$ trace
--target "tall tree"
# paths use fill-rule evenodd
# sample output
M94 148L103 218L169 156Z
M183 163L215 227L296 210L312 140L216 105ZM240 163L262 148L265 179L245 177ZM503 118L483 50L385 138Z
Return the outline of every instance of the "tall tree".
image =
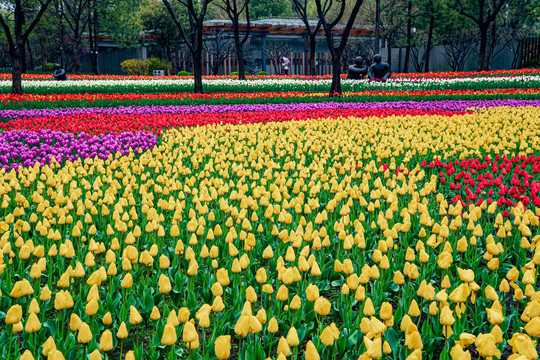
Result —
M310 75L316 75L316 65L315 61L316 51L316 39L319 32L322 24L320 18L317 22L313 27L309 20L308 9L309 0L292 0L293 5L293 9L305 25L309 40L309 71Z
M197 0L196 4L193 0L177 0L178 4L187 11L190 26L188 35L186 34L188 30L184 28L178 17L177 13L173 8L169 0L163 0L171 16L192 56L193 61L194 79L194 93L203 93L202 79L203 65L202 53L203 49L203 23L207 12L208 6L213 0Z
M170 21L170 16L166 7L161 1L155 0L148 0L141 9L141 13L140 15L143 28L148 31L153 35L153 41L152 52L161 54L165 54L165 58L167 65L167 75L170 75L170 65L173 49L177 49L180 45L178 29L174 23Z
M252 19L258 19L272 17L276 18L280 18L289 17L293 15L290 2L282 0L251 0Z
M352 28L357 15L364 0L346 1L348 0L315 0L318 16L321 22L325 35L332 60L332 82L330 92L330 96L341 95L341 59L349 37ZM335 38L334 28L339 24L345 14L346 4L354 1L354 5L351 11L346 25L343 30L339 41ZM333 16L333 21L330 14L337 10L337 15Z
M477 26L479 31L480 39L477 71L487 70L488 68L487 48L488 44L488 34L491 26L495 21L504 4L508 0L472 0L465 2L462 0L457 0L459 8L458 12L463 16L468 18L474 22Z
M10 0L2 2L12 11L13 19L13 33L8 23L9 17L5 18L0 12L0 25L3 29L8 42L9 49L8 51L11 58L12 66L12 94L23 94L22 83L23 60L25 55L24 48L29 36L40 20L52 0L39 0L35 1L23 0ZM26 28L25 26L28 21L29 24ZM32 12L36 14L31 16Z
M223 10L224 10L231 21L233 26L233 34L238 64L238 75L240 80L245 80L245 69L243 49L244 46L249 37L250 29L250 20L249 5L251 0L220 0L222 1L215 4ZM242 38L240 35L240 31L239 20L243 13L246 19L246 30Z
M93 9L96 3L94 0L62 0L60 4L64 17L64 19L67 24L67 36L71 39L73 47L73 70L75 74L80 74L80 49L83 38L83 34L89 22L90 17L89 14Z

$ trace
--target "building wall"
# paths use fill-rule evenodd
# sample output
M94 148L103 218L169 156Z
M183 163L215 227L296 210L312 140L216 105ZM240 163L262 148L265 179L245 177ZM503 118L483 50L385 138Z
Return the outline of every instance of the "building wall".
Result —
M434 72L443 71L452 71L445 52L444 46L440 45L433 48L430 54L430 71ZM511 69L514 58L514 54L512 51L512 47L508 46L504 47L500 47L496 49L497 54L494 56L492 64L492 70ZM406 48L392 48L392 59L391 63L392 71L397 73L402 71L405 58ZM476 53L473 49L467 59L463 71L476 71L478 60ZM388 62L388 48L382 48L380 52L384 62ZM417 72L422 70L420 69L416 69L411 58L409 72ZM426 49L421 48L419 52L419 56L422 56ZM519 66L519 61L517 63Z
M104 74L110 74L119 75L123 74L120 64L124 61L130 59L140 59L147 60L147 47L140 47L142 48L126 49L113 48L105 49L100 49L99 58L99 62L100 72ZM89 53L81 57L81 72L86 73L91 73L92 71L91 58Z

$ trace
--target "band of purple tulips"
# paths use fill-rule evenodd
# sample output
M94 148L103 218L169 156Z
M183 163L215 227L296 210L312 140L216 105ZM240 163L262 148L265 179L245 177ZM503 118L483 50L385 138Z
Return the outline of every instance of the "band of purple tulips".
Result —
M33 166L38 162L43 165L52 163L53 156L58 163L93 157L97 157L101 159L107 159L110 155L118 152L122 155L128 155L131 151L138 153L153 148L157 142L157 136L151 133L139 132L134 133L128 132L117 135L110 134L103 136L93 136L83 133L76 135L72 133L46 130L37 132L20 130L0 133L0 168L8 169L16 169L20 166Z
M275 111L329 110L338 109L414 109L427 110L462 111L473 108L512 107L533 106L540 107L540 100L522 100L507 99L503 100L470 100L425 101L369 102L344 102L299 103L283 104L245 104L223 105L200 105L178 106L147 106L139 107L135 106L111 108L72 108L50 109L14 110L0 111L0 118L11 119L37 117L51 117L81 114L156 114L209 113Z

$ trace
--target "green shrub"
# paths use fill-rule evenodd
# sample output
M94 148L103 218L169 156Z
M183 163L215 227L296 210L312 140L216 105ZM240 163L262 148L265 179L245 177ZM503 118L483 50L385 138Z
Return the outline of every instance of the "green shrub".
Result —
M46 63L46 65L44 69L41 65L34 68L33 71L36 72L41 72L45 73L52 72L55 70L55 63Z
M259 71L261 72L257 72L256 75L265 76L266 76L269 74L264 71Z
M191 76L194 74L189 72L184 71L180 71L178 74L178 76Z
M146 63L144 60L138 59L130 59L122 62L121 65L122 71L128 75L145 75L147 72Z
M231 72L230 75L233 76L238 76L239 74L239 72ZM248 75L252 75L248 72L245 72L246 77Z
M166 71L167 66L166 61L158 58L150 58L145 61L147 75L153 75L153 71L156 70L162 70Z

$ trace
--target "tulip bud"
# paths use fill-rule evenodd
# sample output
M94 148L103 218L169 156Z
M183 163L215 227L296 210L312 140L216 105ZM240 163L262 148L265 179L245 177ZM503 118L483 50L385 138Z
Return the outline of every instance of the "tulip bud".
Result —
M12 306L8 309L5 320L6 325L7 324L11 324L13 325L20 322L22 317L22 307L17 304Z
M142 322L142 318L140 314L136 308L132 305L130 307L129 321L131 325L136 325Z
M192 323L188 321L188 322L185 323L182 336L185 343L190 343L195 341L198 340L198 334L193 323Z
M107 352L113 349L113 340L111 331L107 329L102 333L99 346L99 350L105 352Z
M82 324L82 322L78 315L77 315L74 313L72 313L70 317L70 321L69 324L70 330L74 332L79 330Z
M158 281L159 292L163 294L165 294L169 293L172 289L171 283L169 278L165 275L161 274Z
M41 324L36 314L35 313L31 313L26 323L25 330L28 333L34 333L40 330L41 328Z
M34 358L32 354L29 350L26 350L21 356L19 359L20 360L34 360Z
M319 297L319 290L317 286L312 284L309 284L306 289L306 296L307 300L311 302L315 302Z
M276 333L279 329L278 323L276 318L274 317L272 317L268 323L268 327L267 328L270 333Z
M92 335L89 325L84 322L82 322L81 326L80 326L77 338L78 343L86 344L92 340Z
M119 327L118 332L117 330L116 337L119 339L123 339L127 338L128 334L128 331L125 322L122 322Z
M277 351L278 354L282 354L285 356L289 356L291 352L290 348L285 337L282 336L278 342Z
M320 360L320 356L315 346L311 340L306 344L305 359L306 360Z
M215 353L217 357L219 360L228 359L230 355L231 345L231 337L230 335L226 335L224 336L220 336L216 339L214 343L215 349Z
M296 330L295 327L291 327L287 335L287 342L290 347L294 347L298 346L300 342L299 341L298 335Z
M331 304L327 299L323 297L319 297L315 302L314 307L314 311L318 314L322 316L324 316L328 315L331 309Z
M89 359L92 360L102 360L102 357L100 351L97 349L90 353Z
M166 324L163 333L161 340L161 344L171 346L175 344L177 340L177 336L175 328L170 324Z

